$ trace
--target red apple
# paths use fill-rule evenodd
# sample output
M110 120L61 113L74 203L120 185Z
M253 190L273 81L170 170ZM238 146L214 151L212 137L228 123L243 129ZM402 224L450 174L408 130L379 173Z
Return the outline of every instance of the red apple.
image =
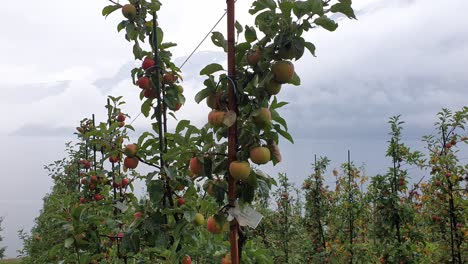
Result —
M148 57L146 57L143 62L142 64L142 68L145 70L146 70L151 67L154 66L155 63L154 60Z
M222 232L222 228L219 223L217 223L214 217L215 216L210 216L207 221L207 228L210 233L215 234L220 234Z
M104 198L101 194L97 193L99 194L95 194L94 197L95 200L98 201L102 200Z
M122 187L126 187L129 183L130 182L128 178L124 178L123 180L122 178L121 185Z
M141 212L135 212L133 216L135 220L136 219L139 218L143 216L143 213Z
M150 79L147 77L140 77L137 82L137 85L142 89L151 89L152 87Z
M126 118L124 114L120 113L119 114L117 117L117 121L120 122L121 122L125 121L125 117Z
M187 255L183 258L182 263L183 264L192 264L192 261L190 256Z
M183 197L179 197L177 200L177 204L179 207L185 204L185 199Z

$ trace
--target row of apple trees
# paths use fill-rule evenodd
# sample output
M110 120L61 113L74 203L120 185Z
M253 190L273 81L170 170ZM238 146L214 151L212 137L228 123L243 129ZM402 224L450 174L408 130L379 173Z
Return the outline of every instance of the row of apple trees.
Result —
M387 155L392 165L386 173L369 177L352 162L344 163L340 169L333 169L331 175L327 176L330 161L324 156L313 162L313 173L303 181L301 189L296 188L283 173L278 176L278 185L272 197L257 195L252 205L265 216L258 228L243 230L249 241L244 248L243 260L247 263L447 263L464 263L467 259L468 164L459 157L463 151L463 145L468 143L468 137L463 135L468 118L468 107L453 113L444 109L438 116L440 120L436 125L436 133L424 137L427 147L425 151L411 151L404 143L400 118L396 116L389 121L391 129ZM98 128L85 118L79 128L77 145L67 144L68 157L47 166L55 184L51 194L44 198L44 207L31 234L21 233L25 246L22 252L25 263L54 263L60 261L90 263L143 262L148 261L163 262L153 251L132 239L136 232L133 228L138 225L148 230L156 225L152 216L159 213L152 208L154 194L149 193L138 200L132 193L134 182L139 181L146 182L151 174L141 175L127 169L132 166L128 161L133 155L131 148L116 147L127 135L127 131L131 126L123 124L119 98L111 98L115 106L108 106L110 117L107 123L102 123L99 129L106 129L112 144L95 147L96 138L83 136ZM182 235L191 237L174 249L165 251L168 261L187 263L229 263L225 256L229 251L224 227L207 223L205 219L219 212L215 189L204 190L201 183L197 185L196 176L186 178L186 185L174 186L177 197L174 201L178 209L180 221L186 221ZM194 214L187 194L191 188L202 196L196 201ZM174 234L167 229L160 232L158 236ZM105 153L106 147L120 151ZM333 187L324 184L334 179ZM137 246L140 252L134 253L131 249Z
M465 263L468 259L468 164L466 160L466 146L468 139L464 126L468 123L468 106L454 113L446 109L439 112L434 134L422 138L427 148L420 151L413 151L404 144L402 122L399 116L390 119L390 138L386 155L391 165L386 172L370 177L364 173L364 167L359 168L352 162L346 162L338 169L333 169L328 177L327 170L330 162L325 156L315 161L312 167L313 173L303 181L301 190L295 187L284 175L280 175L278 188L274 193L273 200L259 203L259 209L266 217L255 231L266 247L271 249L274 263ZM277 203L272 209L272 201Z
M235 181L237 192L235 201L240 208L261 198L266 199L275 180L255 167L269 162L280 163L279 138L293 139L287 130L287 123L277 110L287 103L278 101L277 96L284 84L301 85L291 60L299 60L306 50L315 53L314 45L304 39L303 34L317 26L333 32L338 26L329 16L333 13L340 13L354 19L351 1L285 1L263 0L253 1L250 13L255 16L255 26L235 25L238 34L235 53L236 76L228 76L221 64L208 64L199 74L206 76L204 87L195 97L197 104L204 100L212 110L208 116L208 123L202 127L196 127L188 120L176 120L176 113L185 102L181 71L172 61L170 49L175 43L165 42L162 28L158 25L157 14L163 5L157 0L130 0L123 3L113 1L101 11L105 17L119 9L124 18L117 26L118 31L124 31L126 40L132 43L135 59L142 61L140 66L131 71L135 92L141 99L141 112L152 125L152 131L143 132L132 144L127 133L135 128L125 122L128 117L121 109L123 102L121 97L111 97L107 105L108 120L97 124L94 119L85 119L77 129L78 141L67 145L68 157L47 167L55 183L53 190L44 200L44 208L31 235L20 233L26 242L24 252L27 261L79 263L218 263L230 263L228 232L228 213L233 201L227 200L228 178ZM250 227L243 226L238 229L240 254L243 263L268 263L272 261L270 252L260 243ZM227 159L227 129L233 126L237 129L237 160L229 163ZM228 42L220 32L212 32L212 42L226 52ZM228 110L228 84L235 86L236 109ZM139 200L134 192L134 183L139 181L144 185L144 196ZM142 173L137 167L142 165L151 168L149 173Z

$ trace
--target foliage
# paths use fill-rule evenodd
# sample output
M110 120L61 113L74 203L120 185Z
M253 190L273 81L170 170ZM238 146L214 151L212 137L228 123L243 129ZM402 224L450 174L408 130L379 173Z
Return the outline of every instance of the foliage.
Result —
M3 217L0 217L0 242L4 241L3 240L3 236L2 238L1 232L3 231L2 223L3 221ZM4 253L6 249L5 247L0 247L0 259L3 259L4 257Z

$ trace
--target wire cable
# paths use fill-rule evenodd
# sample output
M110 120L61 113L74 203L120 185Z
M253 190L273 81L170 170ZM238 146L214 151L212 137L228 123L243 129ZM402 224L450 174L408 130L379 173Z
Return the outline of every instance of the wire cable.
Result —
M222 16L220 18L210 30L204 37L201 41L195 48L191 53L181 65L179 68L182 69L183 67L194 54L203 43L209 35L209 34L213 32L213 31L221 21L226 15L227 13L227 9ZM238 0L234 1L237 2L237 1Z

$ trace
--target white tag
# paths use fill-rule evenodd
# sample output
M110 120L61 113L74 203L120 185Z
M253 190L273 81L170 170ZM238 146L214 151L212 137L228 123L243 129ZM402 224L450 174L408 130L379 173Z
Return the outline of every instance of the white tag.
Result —
M128 208L128 206L127 206L123 203L119 201L117 201L116 204L112 205L121 211L122 213L126 211Z
M235 207L229 209L229 212L230 216L235 217L239 224L239 225L244 226L250 226L250 227L255 229L258 225L264 216L255 210L248 205L243 206L241 209L237 202Z

